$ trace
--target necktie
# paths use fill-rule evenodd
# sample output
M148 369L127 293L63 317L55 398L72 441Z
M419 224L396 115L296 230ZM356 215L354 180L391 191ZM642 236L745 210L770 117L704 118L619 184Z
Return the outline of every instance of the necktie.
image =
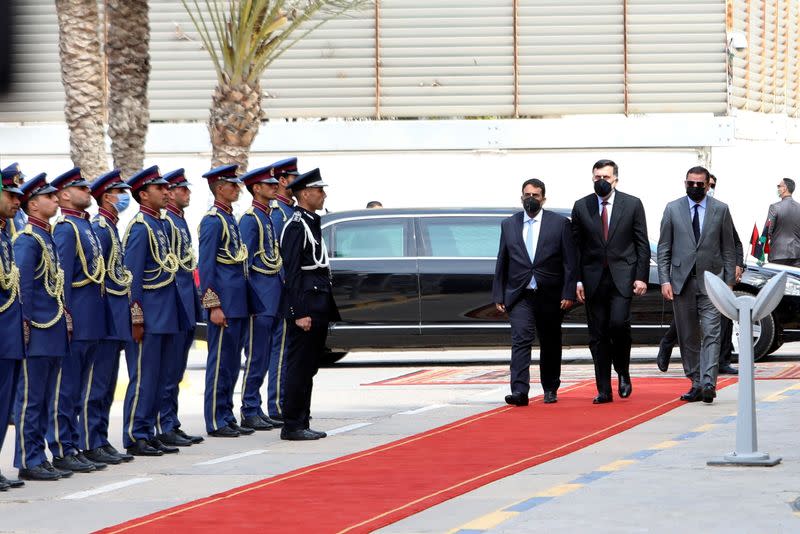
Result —
M525 239L526 248L531 262L533 262L535 253L533 239L533 226L535 223L535 219L530 219L528 222L528 227Z
M607 205L610 204L606 201L602 201L602 208L601 217L602 223L603 237L604 241L607 241L608 237L609 224L608 221Z
M692 221L692 227L696 243L699 242L700 236L700 231L699 216L698 212L699 204L695 204L693 208L694 208L694 213Z

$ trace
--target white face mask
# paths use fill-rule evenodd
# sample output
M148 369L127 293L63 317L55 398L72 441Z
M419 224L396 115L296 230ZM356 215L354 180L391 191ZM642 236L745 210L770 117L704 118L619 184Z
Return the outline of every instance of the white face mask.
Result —
M712 198L714 197L715 189L711 188L709 188L706 194L707 197L711 197Z

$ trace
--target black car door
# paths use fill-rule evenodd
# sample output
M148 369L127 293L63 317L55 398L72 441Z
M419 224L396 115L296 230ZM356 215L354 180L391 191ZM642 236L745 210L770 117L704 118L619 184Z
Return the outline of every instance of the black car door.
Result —
M422 216L418 219L419 266L422 336L430 346L500 346L509 344L509 326L506 317L496 310L491 296L502 219L507 216L466 215Z
M329 248L334 294L342 319L331 327L328 343L328 348L346 350L357 348L378 348L415 345L414 339L420 334L419 294L414 226L412 217L371 217L336 221L325 227L322 233Z

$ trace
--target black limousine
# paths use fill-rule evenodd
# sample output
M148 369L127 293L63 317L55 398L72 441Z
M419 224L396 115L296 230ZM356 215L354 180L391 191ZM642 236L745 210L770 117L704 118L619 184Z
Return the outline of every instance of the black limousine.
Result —
M510 346L510 331L506 315L496 310L490 296L502 219L519 210L514 208L423 208L419 209L373 209L328 213L322 218L323 234L330 254L334 293L343 320L331 325L325 363L334 363L350 351L363 349L478 348ZM759 265L748 266L735 291L756 293L779 268L789 273L785 297L774 312L754 326L757 359L775 351L785 341L800 340L800 270ZM650 270L649 290L645 296L634 298L632 308L633 342L640 345L656 345L671 322L671 304L662 298L654 258ZM563 335L565 345L587 345L588 339L584 307L576 306L564 316ZM569 215L568 210L554 209L558 213Z

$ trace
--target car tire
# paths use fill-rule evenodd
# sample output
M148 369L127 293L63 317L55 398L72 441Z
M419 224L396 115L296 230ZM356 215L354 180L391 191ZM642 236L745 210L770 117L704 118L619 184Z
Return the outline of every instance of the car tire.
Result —
M770 353L770 349L773 345L776 339L776 322L773 314L769 314L758 322L758 324L754 323L754 332L757 332L757 337L754 346L754 360L758 361ZM751 295L750 293L742 291L735 291L736 296ZM737 344L734 339L734 348L733 353L738 355ZM732 334L734 337L738 334L736 326L735 325Z
M334 364L346 356L349 352L335 352L325 348L325 354L321 357L320 366L330 366Z

